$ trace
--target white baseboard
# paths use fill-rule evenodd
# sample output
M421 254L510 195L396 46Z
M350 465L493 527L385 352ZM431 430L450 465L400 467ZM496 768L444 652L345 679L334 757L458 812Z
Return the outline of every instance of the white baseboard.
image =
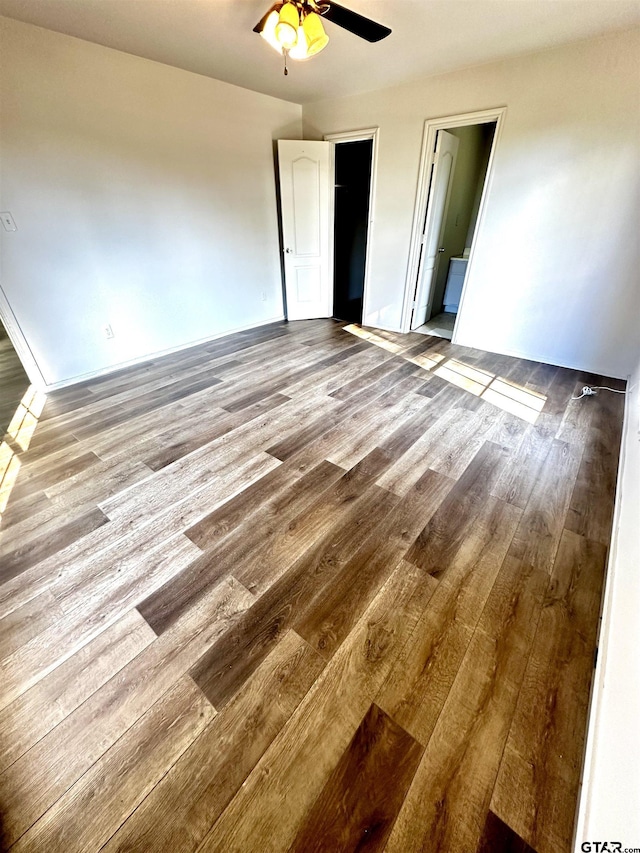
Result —
M637 420L638 370L635 375L627 378L629 392L626 398L611 539L605 579L598 644L598 654L590 698L587 734L578 806L573 850L578 853L584 841L602 837L603 831L608 831L624 845L638 842L637 793L640 788L640 771L635 763L634 778L626 778L623 769L617 767L615 780L601 767L603 756L612 750L619 755L624 754L631 756L639 751L633 728L610 729L611 707L638 705L638 658L623 661L624 677L620 677L620 661L611 655L611 644L621 635L633 637L636 631L636 624L620 623L619 597L622 591L634 590L638 555L626 553L619 548L622 523L628 527L637 523L635 515L623 506L630 496L622 490L637 473L637 455L632 444L639 442ZM610 783L610 800L621 804L628 817L629 837L618 837L618 826L610 804L602 802L602 790ZM594 821L594 806L599 814ZM613 824L603 828L603 822Z
M581 365L569 363L564 363L556 359L552 361L545 360L541 355L515 349L504 348L496 349L486 347L486 342L481 346L479 342L470 342L461 340L454 332L451 343L455 345L467 347L506 356L547 364L554 366L592 374L598 376L604 376L617 379L625 380L629 377L626 375L606 372L594 365Z
M119 371L127 367L145 363L150 360L172 354L240 332L245 331L283 321L285 315L280 315L269 319L223 331L209 336L170 348L154 352L101 369L76 376L43 386L42 390L47 393L62 389Z

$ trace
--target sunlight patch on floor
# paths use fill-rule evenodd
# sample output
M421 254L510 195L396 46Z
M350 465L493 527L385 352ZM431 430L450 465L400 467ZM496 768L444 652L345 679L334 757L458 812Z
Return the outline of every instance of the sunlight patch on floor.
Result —
M7 506L11 492L15 484L21 465L21 461L18 454L27 450L32 439L46 400L46 395L32 386L29 386L15 412L9 425L6 435L0 445L0 521Z
M17 478L21 463L19 458L5 440L0 445L0 520L5 510L12 490Z
M373 332L364 329L354 324L344 327L344 330L356 336L366 340L388 351L398 354L402 351L403 347L378 335Z
M399 355L408 361L491 404L532 424L535 423L546 402L546 396L517 384L504 377L496 375L488 371L466 363L458 358L448 357L436 351L430 350L417 356L409 357L403 356L402 351L407 348L394 343L356 325L352 324L343 328L348 332L366 340L375 345Z
M36 428L46 400L46 394L30 386L25 393L9 425L7 433L18 445L22 451L27 450Z
M486 371L472 367L456 359L450 358L434 371L435 375L440 377L477 396L481 396L483 392L495 377Z
M440 354L431 352L423 354L407 359L412 363L427 370L430 370L438 366L439 363L443 361L445 357Z

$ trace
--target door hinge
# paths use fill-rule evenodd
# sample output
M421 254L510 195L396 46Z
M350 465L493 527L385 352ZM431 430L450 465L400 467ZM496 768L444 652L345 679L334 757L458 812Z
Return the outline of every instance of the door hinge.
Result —
M433 157L433 165L434 165L438 162L439 156L439 152L435 151Z
M594 650L594 658L593 662L594 668L595 669L597 665L598 653L599 649L597 645Z

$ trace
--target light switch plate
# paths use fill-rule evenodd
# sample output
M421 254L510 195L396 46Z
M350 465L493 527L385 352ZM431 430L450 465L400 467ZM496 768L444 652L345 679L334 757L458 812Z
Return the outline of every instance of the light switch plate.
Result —
M3 211L5 212L0 212L0 218L4 227L5 231L10 232L15 232L17 229L17 227L11 213L7 211Z

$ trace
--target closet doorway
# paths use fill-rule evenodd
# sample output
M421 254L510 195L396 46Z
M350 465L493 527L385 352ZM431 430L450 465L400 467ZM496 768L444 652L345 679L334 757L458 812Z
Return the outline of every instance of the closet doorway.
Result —
M378 128L327 135L323 141L301 140L277 140L277 167L279 178L279 201L282 235L284 289L287 320L295 320L330 316L352 323L360 323L367 315L367 288L369 273L369 246L374 204L377 142Z
M372 202L374 195L374 184L377 128L324 136L325 141L331 142L334 147L334 177L333 290L333 317L351 323L361 324L366 313L365 307L368 272L368 254L369 234L372 221Z

